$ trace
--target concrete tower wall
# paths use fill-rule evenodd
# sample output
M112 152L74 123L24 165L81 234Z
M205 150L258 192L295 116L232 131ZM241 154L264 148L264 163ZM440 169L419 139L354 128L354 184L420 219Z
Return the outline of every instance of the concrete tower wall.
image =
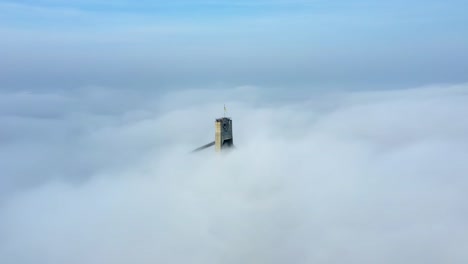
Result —
M220 151L225 148L233 147L232 119L224 117L222 118L216 119L215 124L215 149L216 151Z

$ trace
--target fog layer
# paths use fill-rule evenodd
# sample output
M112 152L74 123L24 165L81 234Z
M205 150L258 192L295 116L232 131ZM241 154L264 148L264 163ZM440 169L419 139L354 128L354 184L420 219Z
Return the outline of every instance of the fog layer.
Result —
M198 90L169 93L164 96L94 88L71 92L41 93L12 92L0 94L0 259L0 263L78 263L408 263L466 263L468 259L468 118L468 85L462 84L379 92L355 92L309 95L299 100L265 99L267 88L243 87L220 91ZM189 154L190 150L214 140L214 118L221 116L224 102L233 121L235 150L217 155L212 148L196 154Z

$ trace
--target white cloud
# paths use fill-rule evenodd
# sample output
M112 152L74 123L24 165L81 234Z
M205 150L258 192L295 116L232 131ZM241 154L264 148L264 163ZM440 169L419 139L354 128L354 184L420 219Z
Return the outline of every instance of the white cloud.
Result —
M465 263L468 258L467 250L466 197L468 166L468 122L465 116L468 111L468 85L462 85L379 92L360 92L320 95L291 103L262 97L268 93L259 88L245 88L219 92L180 92L157 98L150 95L140 97L131 92L116 95L110 89L91 94L89 90L77 94L65 93L50 95L2 95L17 100L22 109L4 106L0 113L2 127L8 124L23 137L2 142L0 174L9 187L3 191L0 207L0 254L2 263L323 263ZM190 150L211 140L213 133L213 119L222 113L223 102L227 104L234 121L235 151L222 156L208 150L195 155L187 154ZM48 118L28 114L46 103L53 105L46 111ZM19 127L15 125L26 117L30 118ZM102 109L99 103L112 102Z

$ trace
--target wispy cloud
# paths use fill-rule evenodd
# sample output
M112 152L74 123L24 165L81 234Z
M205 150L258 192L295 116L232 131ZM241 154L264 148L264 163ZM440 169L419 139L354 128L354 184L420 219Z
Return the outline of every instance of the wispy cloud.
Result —
M2 89L28 89L31 85L43 87L77 87L89 85L111 86L186 85L211 85L220 83L289 86L306 86L318 84L338 87L383 85L405 87L435 82L463 82L467 80L464 73L467 42L463 27L465 17L456 10L464 10L459 3L451 5L432 2L425 4L423 9L400 2L366 5L363 1L333 4L318 2L307 8L285 8L278 1L276 10L249 7L241 10L228 7L217 8L181 6L151 8L151 3L140 3L146 10L101 8L81 8L80 4L72 5L59 2L3 2L1 6L0 48L5 52L0 63ZM264 0L253 2L266 5ZM181 75L185 78L174 78Z

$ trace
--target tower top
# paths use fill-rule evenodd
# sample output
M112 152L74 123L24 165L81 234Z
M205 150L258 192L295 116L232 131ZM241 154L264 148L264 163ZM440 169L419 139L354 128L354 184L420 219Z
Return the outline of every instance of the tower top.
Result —
M221 117L223 118L217 118L215 122L215 147L216 151L220 151L223 149L228 148L233 146L233 138L232 125L232 121L230 118L226 117Z
M218 118L217 117L216 122L231 121L232 123L232 119L228 117L220 117L222 118Z
M227 148L234 147L233 140L233 136L232 119L228 117L222 117L215 119L215 141L211 142L200 147L192 151L197 152L215 145L215 151L219 152Z

